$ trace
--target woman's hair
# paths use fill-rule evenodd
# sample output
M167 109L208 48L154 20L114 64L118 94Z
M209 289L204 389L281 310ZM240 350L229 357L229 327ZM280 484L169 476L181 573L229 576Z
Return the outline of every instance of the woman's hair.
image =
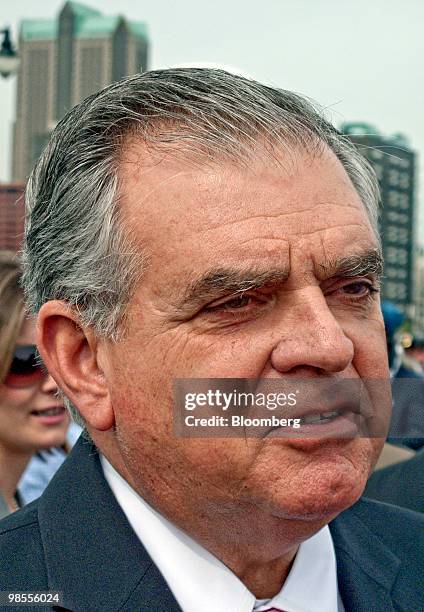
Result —
M20 261L17 255L11 252L0 250L0 384L3 382L8 371L12 360L14 349L25 315L25 310L23 292L20 285L20 280L22 271Z

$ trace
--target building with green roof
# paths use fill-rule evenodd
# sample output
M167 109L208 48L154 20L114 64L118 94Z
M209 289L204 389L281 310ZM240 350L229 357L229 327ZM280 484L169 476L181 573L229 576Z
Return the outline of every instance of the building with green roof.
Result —
M13 181L25 181L48 139L52 129L59 119L73 106L88 96L125 76L148 70L149 36L145 22L132 21L121 15L109 16L80 3L69 1L63 6L56 19L26 19L21 22L19 47L21 59L21 65L18 77L16 119L14 130L12 173Z

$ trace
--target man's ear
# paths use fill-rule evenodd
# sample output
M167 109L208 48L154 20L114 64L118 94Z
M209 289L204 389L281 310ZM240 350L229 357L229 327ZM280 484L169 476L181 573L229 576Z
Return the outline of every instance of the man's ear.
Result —
M90 427L96 430L105 431L114 426L114 416L109 391L99 357L99 341L91 328L86 328L81 325L77 312L65 301L53 300L44 304L39 311L37 326L37 343L42 359L58 385L65 394L78 409Z

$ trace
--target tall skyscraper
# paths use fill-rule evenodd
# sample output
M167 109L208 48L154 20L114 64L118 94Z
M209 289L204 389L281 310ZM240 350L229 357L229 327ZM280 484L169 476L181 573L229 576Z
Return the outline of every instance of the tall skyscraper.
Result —
M404 137L398 134L388 137L381 135L374 126L362 123L347 123L342 126L342 130L358 147L374 168L380 185L382 206L381 210L380 223L385 269L382 287L382 297L395 303L410 317L414 318L414 259L417 246L416 229L415 176L416 155Z
M56 20L25 20L21 23L19 45L21 64L18 76L16 119L14 130L12 173L12 181L25 181L48 139L51 131L59 119L73 106L89 95L124 76L147 70L148 64L148 53L149 45L147 28L144 23L131 21L122 16L105 16L98 11L74 2L66 2Z

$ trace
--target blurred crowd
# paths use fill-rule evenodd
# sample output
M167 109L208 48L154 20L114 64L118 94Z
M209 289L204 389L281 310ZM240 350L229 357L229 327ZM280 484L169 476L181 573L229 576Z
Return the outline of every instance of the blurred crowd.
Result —
M35 499L40 495L64 460L79 434L79 428L71 422L55 382L48 373L37 353L35 321L26 316L23 293L20 285L21 269L19 261L13 253L2 251L0 255L0 518L16 510Z
M71 422L55 382L46 369L37 351L35 321L27 316L20 282L21 270L19 259L12 253L4 251L0 253L0 519L40 496L50 480L61 465L81 432L80 428ZM424 353L421 344L403 331L404 318L400 310L391 302L383 302L382 307L386 331L393 395L393 414L388 439L376 468L368 483L365 494L370 497L424 513Z

